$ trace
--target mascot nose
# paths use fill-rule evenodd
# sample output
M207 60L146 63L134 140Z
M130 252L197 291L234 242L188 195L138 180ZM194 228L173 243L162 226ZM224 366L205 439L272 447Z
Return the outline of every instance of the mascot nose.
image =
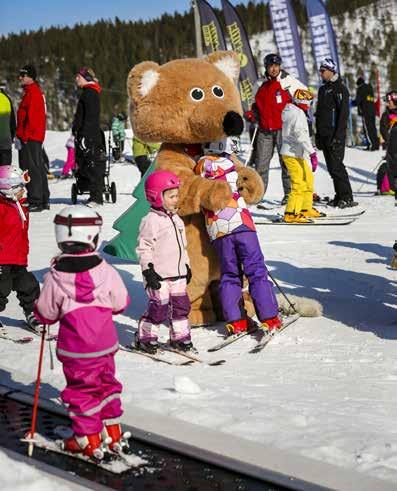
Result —
M244 123L242 117L237 113L233 111L229 111L225 116L223 122L223 127L224 131L227 136L239 136L243 131L244 127Z

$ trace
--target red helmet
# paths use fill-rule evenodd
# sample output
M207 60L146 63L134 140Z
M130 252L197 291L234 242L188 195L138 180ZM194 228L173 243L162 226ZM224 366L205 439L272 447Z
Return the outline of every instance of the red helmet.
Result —
M180 180L176 175L168 171L159 170L152 172L148 177L145 182L145 190L146 198L151 205L159 209L163 204L163 192L170 189L179 188L180 184Z

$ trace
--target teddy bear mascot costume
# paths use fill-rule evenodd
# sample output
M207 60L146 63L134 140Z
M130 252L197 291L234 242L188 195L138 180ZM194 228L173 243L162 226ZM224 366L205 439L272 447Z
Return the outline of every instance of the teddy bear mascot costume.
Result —
M127 82L130 116L134 134L144 142L162 142L156 161L156 168L173 172L181 179L180 191L179 214L186 224L187 248L191 264L192 280L187 289L192 306L190 317L191 325L206 325L222 319L222 310L219 303L218 290L220 273L218 259L207 234L202 208L215 211L224 207L232 197L231 188L226 181L205 179L194 172L197 159L202 155L202 144L217 141L233 135L241 135L243 128L242 109L237 84L240 68L238 56L235 52L217 51L204 58L173 60L161 66L154 62L146 61L137 65L130 71ZM259 202L264 192L262 180L255 170L245 167L236 159L237 180L238 191L248 205ZM254 311L252 304L247 295L245 305L248 315L252 315ZM316 310L317 306L310 306Z

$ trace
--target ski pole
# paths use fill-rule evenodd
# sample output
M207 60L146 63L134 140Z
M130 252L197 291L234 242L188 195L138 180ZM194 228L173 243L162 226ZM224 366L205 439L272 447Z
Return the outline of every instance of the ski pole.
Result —
M41 341L40 350L36 382L35 388L33 408L32 419L32 423L30 433L30 439L33 440L36 428L37 415L38 409L38 402L40 387L41 375L44 347L46 332L46 325L43 326ZM28 456L31 457L33 453L34 444L30 440L28 448Z
M268 272L268 273L271 279L276 286L277 288L286 300L289 305L293 310L296 314L299 314L294 305L289 299L288 297L281 288L278 283L269 271Z
M376 165L370 172L371 173L375 173L384 160L384 157L382 157L378 163ZM369 183L369 178L367 178L367 180L363 183L361 185L355 192L355 194L359 193L364 186L365 185Z
M244 164L244 166L248 166L247 165L251 157L253 151L254 145L255 140L258 129L258 125L256 125L255 128L252 139L250 143L250 146L248 155Z

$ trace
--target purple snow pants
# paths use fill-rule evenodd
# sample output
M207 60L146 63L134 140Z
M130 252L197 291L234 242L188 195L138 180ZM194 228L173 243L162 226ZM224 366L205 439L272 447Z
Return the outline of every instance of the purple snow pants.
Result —
M225 322L233 322L246 317L243 305L242 291L243 275L247 277L249 285L249 291L253 301L258 320L262 321L276 316L278 312L278 306L272 284L268 279L268 273L256 233L251 231L232 234L216 239L213 243L220 260L221 271L220 290L220 296Z
M120 397L122 385L115 377L115 363L114 359L115 353L111 353L100 357L83 359L59 357L63 365L63 369L67 384L66 388L62 391L61 396L63 402L68 405L68 414L72 421L72 429L77 436L90 435L102 431L104 420L117 420L123 413Z

